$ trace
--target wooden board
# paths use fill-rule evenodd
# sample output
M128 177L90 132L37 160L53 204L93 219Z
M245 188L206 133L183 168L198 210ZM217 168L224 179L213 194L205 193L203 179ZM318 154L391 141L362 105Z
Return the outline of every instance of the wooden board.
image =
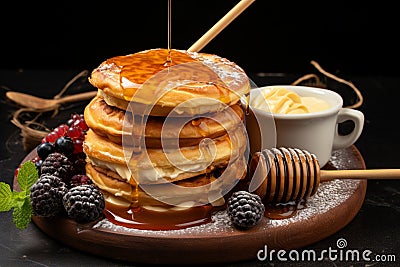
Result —
M112 224L105 219L96 224L79 224L72 220L61 217L47 218L33 217L33 222L45 233L50 237L72 247L94 255L138 263L162 264L200 264L230 262L245 260L257 259L257 252L267 246L269 250L274 249L294 249L303 247L321 240L333 234L348 224L357 214L363 203L366 191L367 180L349 180L328 181L321 184L316 194L307 200L306 207L297 211L293 216L285 219L275 220L264 218L259 225L251 229L243 231L238 230L231 226L225 211L221 211L213 216L213 222L201 226L197 226L181 230L165 231L154 231L130 229L116 226ZM361 155L354 145L346 149L335 151L330 161L323 169L365 169L365 164ZM32 151L23 161L33 158L36 152Z

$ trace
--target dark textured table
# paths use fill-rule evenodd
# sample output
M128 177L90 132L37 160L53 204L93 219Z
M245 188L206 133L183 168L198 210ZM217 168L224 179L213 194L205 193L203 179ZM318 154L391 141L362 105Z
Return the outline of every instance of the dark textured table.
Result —
M347 266L351 265L374 266L397 266L400 261L400 229L398 225L400 217L400 180L369 180L365 200L356 217L344 228L332 235L303 249L318 251L337 248L337 241L341 238L346 240L348 249L361 251L369 250L373 253L369 257L378 255L387 262L346 261L338 259L333 261L326 254L324 259L318 262L306 261L292 261L282 262L276 258L272 261L258 261L229 263L225 266L298 266L302 265L313 266ZM348 75L345 79L352 81L362 93L364 97L363 105L359 109L365 113L365 124L363 132L355 145L361 153L367 168L400 168L400 162L398 154L400 147L398 128L399 103L400 93L398 89L400 77L374 76L364 77ZM135 266L140 264L128 263L86 254L57 242L45 235L32 223L24 230L19 230L13 225L11 212L1 212L0 217L0 266ZM79 71L51 70L0 70L1 95L0 114L1 129L0 134L0 180L12 185L15 169L29 151L24 149L24 144L18 128L10 122L13 112L19 108L4 97L8 89L51 98L57 94L69 80L73 78ZM256 73L249 76L259 86L271 84L290 84L303 74ZM81 112L87 102L64 106L57 116L46 119L47 126L51 128L66 120L71 112ZM354 98L353 91L327 79L327 84L332 88L342 93L346 101L352 102ZM84 77L72 85L65 94L69 94L93 89Z

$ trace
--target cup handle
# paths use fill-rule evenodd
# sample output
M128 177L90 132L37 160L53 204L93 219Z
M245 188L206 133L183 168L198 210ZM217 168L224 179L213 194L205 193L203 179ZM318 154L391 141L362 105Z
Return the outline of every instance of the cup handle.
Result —
M357 110L349 108L341 108L338 113L336 129L333 144L333 149L339 149L348 147L353 144L354 144L361 134L363 128L364 122L364 114ZM338 129L338 125L341 123L349 120L354 122L354 128L352 132L346 135L339 135Z

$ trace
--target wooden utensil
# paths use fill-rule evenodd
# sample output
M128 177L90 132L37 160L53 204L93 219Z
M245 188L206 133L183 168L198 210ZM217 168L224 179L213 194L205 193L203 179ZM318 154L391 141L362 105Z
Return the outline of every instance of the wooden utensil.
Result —
M198 40L188 49L188 51L197 52L198 52L203 48L214 38L240 14L249 6L256 0L242 0L236 5L223 17L211 28Z
M270 203L276 203L293 201L307 198L315 194L321 182L328 181L335 179L400 179L400 169L344 170L321 170L317 159L315 155L307 151L296 148L286 148L283 147L279 148L265 149L259 152L255 152L251 159L249 169L252 176L249 188L250 191L255 191L261 198Z
M41 110L48 110L56 107L64 103L74 102L81 101L93 98L97 93L97 91L92 91L65 96L57 99L47 99L19 92L10 91L5 94L9 99L22 106L34 109Z

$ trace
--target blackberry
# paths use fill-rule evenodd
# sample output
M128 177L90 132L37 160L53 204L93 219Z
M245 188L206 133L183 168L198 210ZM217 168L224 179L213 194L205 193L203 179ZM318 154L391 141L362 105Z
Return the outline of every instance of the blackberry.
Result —
M60 178L53 175L42 174L36 182L31 186L30 191L30 199L34 214L39 216L43 216L47 217L55 215L63 211L62 197L68 190L64 182Z
M73 187L78 185L89 184L93 184L92 180L86 175L84 174L76 174L72 176L70 183L71 187Z
M69 157L73 167L72 171L72 175L79 174L85 174L86 172L86 155L83 153L75 153L70 156Z
M256 225L260 221L263 216L265 209L261 199L258 195L245 191L237 191L232 194L227 203L227 212L229 217L233 224L239 228L250 228Z
M64 195L63 200L63 204L68 216L78 222L90 222L95 220L101 217L105 206L105 201L103 195L95 185L89 184L84 185L80 185L70 188L68 192Z
M56 152L49 154L43 161L41 165L40 172L42 174L47 174L54 175L62 179L64 183L69 184L72 168L71 162L69 160L66 156L60 153Z

